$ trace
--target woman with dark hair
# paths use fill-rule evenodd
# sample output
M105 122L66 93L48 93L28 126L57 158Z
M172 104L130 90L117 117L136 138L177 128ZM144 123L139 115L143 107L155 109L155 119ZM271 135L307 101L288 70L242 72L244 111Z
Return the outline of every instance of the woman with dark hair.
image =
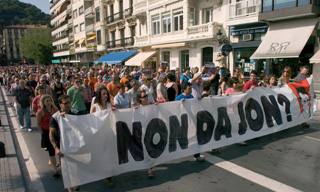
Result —
M111 108L109 93L106 87L104 86L99 86L96 91L96 96L93 103L92 104L90 109L90 113L94 113L95 112L104 110L108 108Z
M179 94L178 89L178 87L175 81L175 75L171 73L170 72L167 76L167 81L166 85L167 91L167 100L170 101L175 101L176 96Z

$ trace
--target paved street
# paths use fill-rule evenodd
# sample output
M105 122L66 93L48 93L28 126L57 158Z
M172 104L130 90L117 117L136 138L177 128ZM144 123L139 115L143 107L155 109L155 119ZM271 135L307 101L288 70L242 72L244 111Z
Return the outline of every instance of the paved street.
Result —
M192 157L189 157L158 166L155 169L156 177L151 180L147 178L146 171L139 171L123 174L114 178L115 186L109 189L104 181L92 183L81 187L80 191L162 191L181 191L186 192L201 191L252 192L257 191L261 192L266 191L301 191L318 192L320 187L320 115L319 112L309 123L311 128L302 128L298 126L285 131L249 141L247 146L234 145L221 149L221 153L215 156L209 153L205 154L207 162L195 162ZM29 191L46 191L50 192L63 191L62 179L53 179L51 170L48 165L48 156L47 152L40 148L40 132L36 130L30 133L17 130L19 142L22 138L26 145L22 151L24 154L28 149L29 157L24 157L29 172L27 180ZM34 116L32 119L33 128L36 124Z

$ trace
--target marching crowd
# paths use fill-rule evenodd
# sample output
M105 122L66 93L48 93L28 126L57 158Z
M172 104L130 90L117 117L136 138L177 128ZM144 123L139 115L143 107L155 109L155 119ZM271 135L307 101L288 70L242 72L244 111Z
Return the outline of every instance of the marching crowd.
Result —
M36 116L38 127L41 131L41 147L48 151L49 155L49 163L54 170L53 176L57 178L60 176L59 163L55 156L63 156L59 148L60 142L58 122L51 116L58 111L68 114L80 115L97 112L103 110L115 110L174 101L195 98L200 99L212 95L229 95L242 93L258 86L272 87L277 86L283 86L292 80L292 72L289 66L284 67L281 77L278 78L273 75L268 75L258 80L256 71L251 71L249 79L246 80L240 68L235 68L232 74L225 68L205 66L200 69L197 67L180 72L179 70L170 70L167 66L160 67L155 73L135 67L131 68L118 65L110 66L106 65L89 67L61 66L56 65L46 66L28 66L24 65L13 67L4 67L0 68L0 81L1 85L5 86L8 93L14 96L14 106L16 110L19 122L20 129L30 131L34 130L31 126L31 116ZM302 66L299 73L292 81L300 81L306 79L309 73L309 66ZM195 154L194 159L201 162L205 157L199 154ZM154 177L154 173L152 169L148 169L148 177ZM112 179L108 177L107 181L109 185L112 185ZM70 192L76 189L69 189Z

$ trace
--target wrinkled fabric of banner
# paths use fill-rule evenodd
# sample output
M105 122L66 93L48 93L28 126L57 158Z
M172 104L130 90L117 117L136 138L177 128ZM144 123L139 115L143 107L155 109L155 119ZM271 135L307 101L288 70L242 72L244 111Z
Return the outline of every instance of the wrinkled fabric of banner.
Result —
M91 114L79 116L67 115L62 119L57 112L55 116L61 129L61 149L64 155L62 159L62 173L65 187L77 186L96 181L112 176L131 171L145 169L173 160L251 139L274 133L300 124L309 120L313 113L313 97L307 94L300 94L299 100L303 107L299 104L296 96L288 86L270 89L261 87L255 88L244 94L228 96L216 96L204 98L200 100L195 99L145 106L137 109L133 108L113 111L108 110ZM126 143L128 134L124 136L125 130L129 130L131 137L135 137L135 143ZM176 127L184 127L185 132L184 137L176 131Z

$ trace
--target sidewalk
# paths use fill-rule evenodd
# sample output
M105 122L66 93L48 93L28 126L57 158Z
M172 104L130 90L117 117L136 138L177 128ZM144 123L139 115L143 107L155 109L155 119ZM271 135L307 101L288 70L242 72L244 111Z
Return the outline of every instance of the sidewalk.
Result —
M24 183L23 177L18 160L18 155L14 145L13 140L12 133L10 129L10 125L8 121L8 116L6 112L3 96L0 89L0 116L2 124L0 127L0 139L5 145L6 152L7 156L3 158L0 158L0 192L25 192L26 190Z

